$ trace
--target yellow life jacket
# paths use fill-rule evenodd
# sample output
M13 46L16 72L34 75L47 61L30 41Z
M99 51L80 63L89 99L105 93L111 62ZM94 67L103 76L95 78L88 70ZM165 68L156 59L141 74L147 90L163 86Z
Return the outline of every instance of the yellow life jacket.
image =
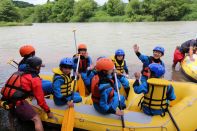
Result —
M166 92L167 94L167 88L169 84L170 86L170 82L167 80L155 78L151 78L147 80L149 88L148 86L148 93L146 94L144 94L144 99L142 103L141 102L142 106L146 106L152 109L158 110L162 109L163 110L167 109L167 97Z
M53 78L53 82L54 82L59 79L63 79L64 81L64 83L61 87L61 94L65 96L68 96L72 94L71 86L72 80L70 76L63 74L63 72L58 68L54 68L53 71L54 75ZM62 77L60 78L56 78L54 77L58 75Z
M119 73L124 73L124 70L125 63L124 59L121 65L119 65L119 64L115 58L115 56L112 56L111 58L115 65L117 71L121 72Z

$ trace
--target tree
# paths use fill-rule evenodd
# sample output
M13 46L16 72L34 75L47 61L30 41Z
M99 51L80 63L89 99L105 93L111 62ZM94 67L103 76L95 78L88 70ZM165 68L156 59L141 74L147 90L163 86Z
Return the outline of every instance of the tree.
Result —
M13 3L16 7L23 8L30 7L34 7L34 5L27 2L19 1L13 1Z
M34 15L35 15L35 18L34 18L36 22L42 22L40 23L44 22L48 22L49 21L49 17L52 13L51 9L52 11L52 4L44 4L46 5L38 6L36 7Z
M74 13L74 0L58 0L55 4L52 9L52 16L49 18L53 21L60 22L66 22L70 21L70 20Z
M133 0L130 2L129 3L126 7L126 14L130 17L134 16L135 15L140 15L141 13L141 8L140 4L142 4L138 1L140 0Z
M97 3L93 0L80 0L75 4L74 9L74 16L72 20L73 21L77 21L82 22L86 21L86 20L94 15L95 11L97 8Z
M120 0L108 0L107 5L106 3L107 13L112 16L120 15L124 15L124 5L122 1Z
M13 22L20 21L20 15L17 9L12 2L13 1L7 0L1 0L0 3L0 21Z
M188 3L188 0L176 0L178 1L170 0L155 0L153 3L154 5L151 10L152 12L153 17L154 15L155 20L160 21L169 20L167 21L179 20L187 13L188 13L189 10L187 6L186 7L186 3Z

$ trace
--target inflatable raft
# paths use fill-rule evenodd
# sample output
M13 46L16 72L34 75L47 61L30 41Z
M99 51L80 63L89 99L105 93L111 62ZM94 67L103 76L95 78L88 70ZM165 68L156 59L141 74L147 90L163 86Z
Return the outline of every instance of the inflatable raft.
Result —
M171 82L175 90L176 96L176 100L171 103L169 109L177 124L181 130L193 131L197 129L197 85L195 84L183 82ZM130 80L131 88L128 99L127 103L127 108L124 112L125 128L124 130L132 131L133 130L139 130L143 131L144 130L157 131L164 130L173 131L177 130L175 126L172 121L167 111L164 117L158 116L149 116L144 114L140 109L138 105L142 95L135 94L132 87L133 81L134 80ZM92 105L91 96L86 96L88 97L83 97L83 102L75 104L74 108L75 112L75 118L74 127L81 129L97 131L118 131L122 130L122 126L120 117L113 114L104 115L99 113L94 109ZM44 122L61 125L64 117L64 112L69 108L66 106L56 106L51 98L45 100L46 101L57 119L48 119L46 113L38 106L36 101L32 99L31 103ZM121 91L123 94L125 92Z
M196 61L191 61L189 57L190 56L186 56L182 62L181 65L182 70L185 75L191 80L195 82L197 82L197 55L193 55L193 56L195 60Z

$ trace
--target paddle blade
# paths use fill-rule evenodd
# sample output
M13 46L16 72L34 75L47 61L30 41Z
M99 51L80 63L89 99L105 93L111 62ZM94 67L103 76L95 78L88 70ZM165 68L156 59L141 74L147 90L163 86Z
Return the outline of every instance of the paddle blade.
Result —
M77 82L77 88L79 92L80 96L85 96L85 90L86 88L82 78L80 77L78 81Z
M74 126L75 114L74 107L72 107L68 109L65 111L64 117L62 123L61 131L73 131Z

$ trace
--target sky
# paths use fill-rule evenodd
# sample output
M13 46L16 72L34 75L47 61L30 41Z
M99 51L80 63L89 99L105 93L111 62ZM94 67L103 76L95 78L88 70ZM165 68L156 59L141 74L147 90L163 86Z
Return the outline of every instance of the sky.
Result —
M28 2L34 4L41 4L46 3L47 0L20 0L18 1L23 1ZM107 0L94 0L100 5L104 4ZM128 2L128 0L123 0L124 2Z

